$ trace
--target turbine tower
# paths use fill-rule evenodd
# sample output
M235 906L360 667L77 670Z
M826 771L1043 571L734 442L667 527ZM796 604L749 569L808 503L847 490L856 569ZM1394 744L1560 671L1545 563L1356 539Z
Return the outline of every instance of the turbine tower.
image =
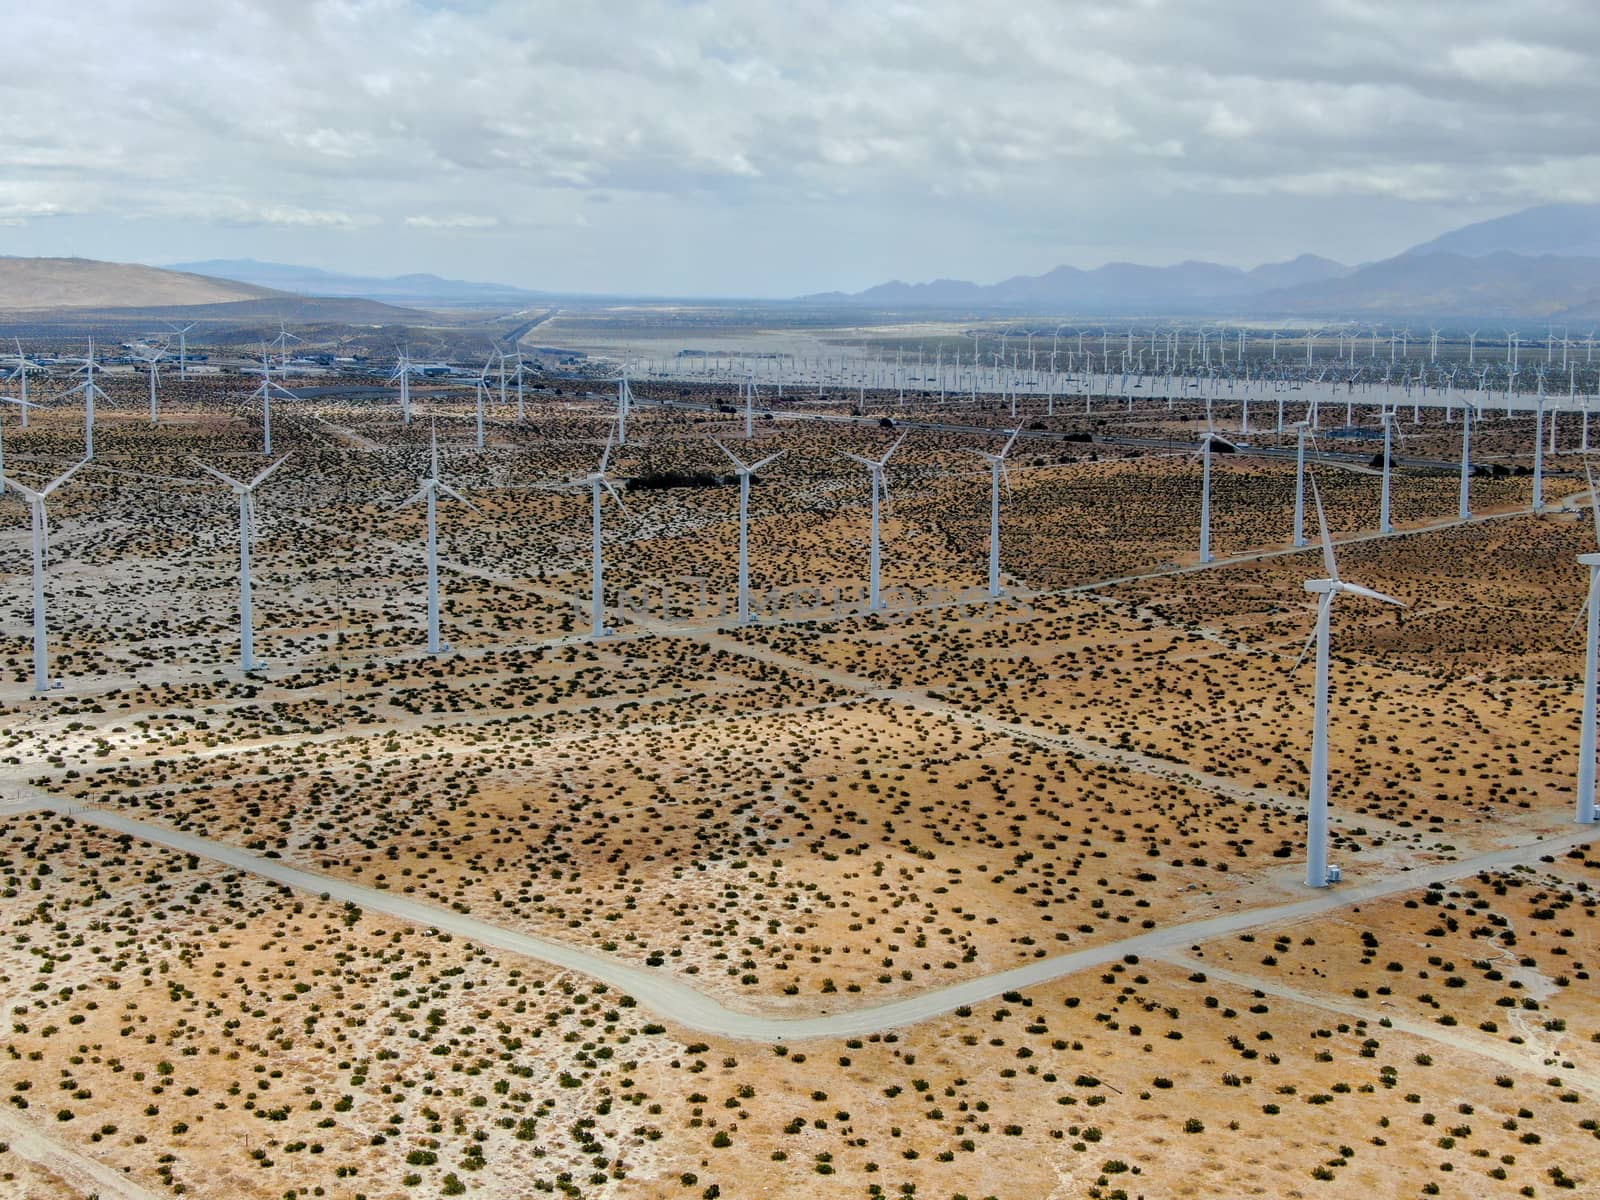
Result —
M889 460L904 441L906 435L902 434L881 459L874 460L846 452L843 456L868 468L871 488L871 526L869 560L869 611L877 611L882 607L880 581L881 552L880 525L881 502L888 499L887 487L884 478L884 471Z
M106 399L109 404L110 398L94 380L95 364L93 338L89 338L89 352L81 369L85 375L83 383L75 390L83 393L85 404L84 461L92 460L94 456L95 404L97 397Z
M0 492L8 484L29 505L32 543L33 626L34 689L36 693L46 692L52 687L48 670L48 637L45 586L45 571L47 554L48 522L44 502L74 474L90 461L87 457L37 490L31 489L8 477L0 476Z
M1316 647L1313 738L1308 791L1307 865L1306 882L1308 887L1321 888L1338 879L1337 871L1330 871L1328 860L1328 734L1331 609L1338 594L1349 593L1403 608L1404 604L1395 598L1340 579L1319 493L1313 477L1312 484L1327 577L1305 581L1306 591L1319 596L1316 624L1312 635L1291 672L1298 669L1314 642Z
M1009 495L1010 489L1009 472L1006 465L1006 459L1020 433L1020 428L1012 433L1002 449L998 454L975 450L970 451L990 464L991 472L991 499L990 540L988 562L988 585L990 598L999 598L1002 594L1000 582L1000 489L1003 475Z
M434 424L430 429L430 470L428 476L419 479L419 491L396 508L403 508L419 501L425 502L427 527L426 553L428 653L437 654L449 647L440 640L440 611L437 554L437 501L440 493L456 500L475 512L482 513L460 493L440 479L436 429Z
M398 382L400 391L399 395L403 425L410 426L412 416L409 383L412 365L408 351L398 349L396 367L385 382Z
M742 625L750 623L748 528L748 508L751 480L754 473L784 455L788 451L780 451L748 466L719 441L713 442L734 463L740 482L738 572L737 609L738 623Z
M1385 409L1381 416L1384 431L1382 476L1381 476L1379 532L1385 535L1392 534L1394 530L1391 519L1391 477L1392 445L1395 417L1392 410Z
M290 456L285 455L265 468L247 483L241 481L195 459L196 465L231 488L238 501L240 551L239 566L239 620L241 669L246 672L257 670L266 665L256 659L254 653L251 560L251 545L254 535L254 493Z
M153 347L147 355L138 355L139 360L147 364L149 376L149 419L152 424L158 423L158 401L157 390L158 364L165 352L163 348Z
M617 445L626 446L627 418L633 403L633 397L625 365L618 381L617 410Z
M1600 552L1578 555L1578 563L1589 568L1590 580L1585 609L1587 621L1586 650L1579 771L1578 775L1575 818L1580 823L1593 823L1596 819L1595 791L1596 785L1597 678L1600 674ZM1600 496L1596 495L1593 475L1589 474L1588 481L1597 541L1600 545Z
M169 327L179 337L180 343L180 379L186 379L186 334L196 326L199 322L193 322L182 327L169 323Z
M1216 433L1208 420L1208 427L1195 457L1202 459L1202 489L1200 531L1200 562L1205 565L1214 561L1211 551L1210 517L1211 505L1211 456L1213 443L1219 443L1231 450L1235 449L1234 445Z
M1293 532L1293 546L1297 548L1304 547L1307 543L1304 528L1305 504L1305 456L1306 444L1310 431L1309 421L1301 421L1294 424L1297 435L1296 480Z
M626 506L606 475L614 438L608 435L607 444L596 470L574 482L575 486L586 486L591 490L592 510L592 579L591 612L592 637L598 639L612 632L605 626L602 539L602 493L609 493L624 514L629 515Z
M1462 455L1460 468L1458 518L1462 521L1470 520L1470 481L1471 471L1470 460L1471 438L1471 426L1475 417L1476 411L1470 400L1464 403L1462 409Z
M476 447L481 452L485 447L484 424L484 409L489 386L488 377L490 366L493 361L493 354L487 359L476 381L475 395Z
M272 451L271 428L271 400L274 392L281 393L286 399L298 399L292 392L271 380L271 361L265 344L263 344L261 370L263 378L259 387L252 393L248 399L261 401L263 425L263 455L271 456Z

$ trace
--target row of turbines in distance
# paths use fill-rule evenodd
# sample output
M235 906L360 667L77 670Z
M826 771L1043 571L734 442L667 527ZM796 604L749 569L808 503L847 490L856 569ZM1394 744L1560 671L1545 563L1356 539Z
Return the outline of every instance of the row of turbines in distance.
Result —
M1307 885L1320 888L1340 877L1328 863L1328 692L1332 609L1339 595L1352 595L1398 606L1401 601L1341 578L1315 478L1306 472L1306 451L1317 428L1317 398L1308 401L1303 418L1288 427L1296 432L1296 487L1293 545L1305 546L1306 489L1308 481L1318 524L1325 575L1305 581L1306 590L1318 597L1316 622L1301 661L1314 651L1316 671L1308 810ZM48 532L47 501L80 471L93 465L94 400L107 398L96 381L92 353L79 368L83 381L65 394L81 394L85 403L84 456L67 470L38 486L28 486L6 472L0 457L0 491L15 491L29 507L32 540L34 686L37 693L49 691L48 618L45 589ZM613 428L594 471L570 483L591 496L591 635L597 639L610 635L604 602L603 503L608 496L627 513L609 470L614 449L626 443L628 415L638 402L626 374L618 381ZM1600 552L1578 556L1589 571L1586 651L1576 816L1582 823L1595 821L1597 678L1600 674ZM230 488L237 500L239 535L239 663L246 672L261 669L254 648L251 552L256 494L285 465L287 454L245 480L195 460L204 474ZM428 651L437 654L447 649L441 638L437 530L439 501L448 498L477 511L468 498L442 478L436 431L431 431L428 472L401 506L421 503L426 515L426 591ZM887 468L909 434L902 433L879 458L844 455L867 471L870 494L868 611L881 611L881 514L889 499ZM787 450L748 463L715 439L714 443L732 464L740 482L738 517L738 623L752 622L749 577L749 500L751 478ZM988 588L992 598L1004 596L1000 574L1002 482L1009 486L1007 459L1025 430L1012 431L999 452L973 450L991 468ZM1206 427L1193 454L1201 465L1200 561L1213 562L1210 544L1211 464L1214 451L1238 451L1241 446L1218 433L1208 405ZM1386 407L1380 410L1385 440L1379 502L1379 533L1393 532L1389 519L1391 444L1397 413ZM263 454L270 457L270 405L273 397L296 399L293 392L272 379L268 359L254 397L262 401ZM1461 519L1469 519L1470 432L1476 416L1473 404L1462 401ZM1543 405L1534 406L1535 510L1542 508ZM747 389L743 434L754 437L754 386ZM1590 493L1600 540L1600 499L1590 479ZM480 398L478 446L482 448ZM407 398L403 417L413 415ZM24 416L32 402L21 402Z

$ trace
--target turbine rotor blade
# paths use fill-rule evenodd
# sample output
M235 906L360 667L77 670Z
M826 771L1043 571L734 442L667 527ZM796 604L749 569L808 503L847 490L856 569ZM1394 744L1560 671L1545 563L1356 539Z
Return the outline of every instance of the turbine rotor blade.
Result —
M446 495L454 499L482 517L484 512L458 491L448 484L441 481L436 481L435 486Z
M190 460L202 470L232 487L241 490L245 490L245 485L238 480L216 469L197 459Z
M604 488L611 496L623 513L631 517L631 513L617 491L613 486L610 481L602 478L601 482Z
M1314 473L1308 473L1311 483L1317 513L1324 565L1328 578L1336 581L1339 579L1333 545L1328 530L1323 506Z
M1590 492L1592 511L1594 519L1597 545L1600 545L1600 495L1595 492L1595 481L1589 463L1585 461L1585 470Z
M247 486L247 490L252 492L287 461L291 455L285 454L255 476Z
M725 454L741 472L755 469L746 466L739 458L717 439L713 438L713 444Z
M1388 595L1363 586L1338 580L1339 584L1339 591L1379 601L1396 607L1403 608L1407 607L1404 602Z

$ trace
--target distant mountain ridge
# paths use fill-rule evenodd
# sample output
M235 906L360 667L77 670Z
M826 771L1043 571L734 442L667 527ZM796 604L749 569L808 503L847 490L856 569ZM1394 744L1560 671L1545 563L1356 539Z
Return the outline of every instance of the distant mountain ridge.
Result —
M74 258L0 257L0 309L32 312L82 308L196 306L278 298L283 294L272 288L143 265Z
M1407 250L1404 255L1453 254L1476 258L1502 252L1522 255L1600 258L1600 204L1553 204L1526 209L1509 215L1465 226Z
M835 292L801 298L812 303L848 305L1093 313L1099 315L1222 313L1238 316L1308 316L1342 318L1390 316L1513 317L1582 321L1600 319L1600 205L1560 204L1541 206L1462 227L1379 262L1350 267L1310 254L1248 270L1206 262L1188 261L1163 268L1116 262L1088 271L1062 265L1038 276L1016 276L988 286L950 278L917 284L893 281L851 295Z
M455 306L517 304L541 301L543 294L506 285L446 279L433 274L415 273L386 278L346 274L305 266L245 259L209 260L171 265L170 270L190 272L308 296L370 299L394 303Z
M1266 264L1249 271L1208 262L1188 261L1169 267L1153 267L1117 261L1089 271L1062 265L1040 276L1017 276L989 286L958 280L938 280L920 285L894 281L849 296L835 292L801 298L810 302L845 302L875 305L955 306L982 303L1016 307L1139 304L1162 298L1167 304L1253 296L1281 287L1343 277L1352 268L1309 254L1285 263Z

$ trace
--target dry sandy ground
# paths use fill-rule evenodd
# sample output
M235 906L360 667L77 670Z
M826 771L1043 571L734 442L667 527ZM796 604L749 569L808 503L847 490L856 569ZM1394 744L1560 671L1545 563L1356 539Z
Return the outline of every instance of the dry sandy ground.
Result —
M676 580L677 609L645 605L618 637L589 646L573 595L587 584L587 497L548 486L587 470L604 434L596 415L544 408L538 434L497 424L491 453L463 448L458 405L447 463L482 514L449 510L443 524L451 656L418 654L418 518L389 511L423 469L423 442L375 411L331 413L378 452L290 410L274 423L297 468L261 510L257 557L265 674L228 669L233 542L228 495L176 482L191 451L245 464L252 429L220 413L170 428L110 421L104 471L54 508L62 693L29 699L23 608L6 608L0 805L14 780L663 973L743 1010L788 1015L860 1007L1201 916L1271 905L1299 895L1310 672L1289 673L1311 622L1302 587L1316 556L1285 554L1075 591L1090 580L1192 562L1198 471L1184 458L1054 452L1015 469L1002 550L1014 601L728 631L697 599L727 594L734 537L730 489L630 493L628 520L606 511L610 577L642 594ZM677 1031L591 980L39 813L0 816L0 981L12 1011L0 1085L22 1130L0 1161L20 1195L87 1193L92 1161L131 1180L120 1194L399 1196L544 1192L605 1196L1517 1195L1594 1187L1597 1085L1593 850L1075 976L877 1036L770 1047ZM1351 879L1374 878L1569 828L1580 658L1571 628L1593 531L1562 516L1511 516L1343 549L1344 575L1411 601L1403 621L1352 601L1335 618L1334 853ZM885 444L887 434L817 428L752 499L758 587L861 578L865 486L835 451ZM920 603L982 577L987 481L953 456L961 438L909 442L886 526L886 581ZM1217 471L1218 550L1282 550L1293 475L1231 460ZM627 471L713 468L703 423L651 413ZM1371 526L1373 477L1335 470L1320 476L1339 530ZM1403 523L1449 517L1452 480L1407 475ZM0 540L6 597L24 596L26 542L10 500ZM61 459L73 431L52 417L12 452ZM1526 505L1525 477L1485 483L1484 505Z

